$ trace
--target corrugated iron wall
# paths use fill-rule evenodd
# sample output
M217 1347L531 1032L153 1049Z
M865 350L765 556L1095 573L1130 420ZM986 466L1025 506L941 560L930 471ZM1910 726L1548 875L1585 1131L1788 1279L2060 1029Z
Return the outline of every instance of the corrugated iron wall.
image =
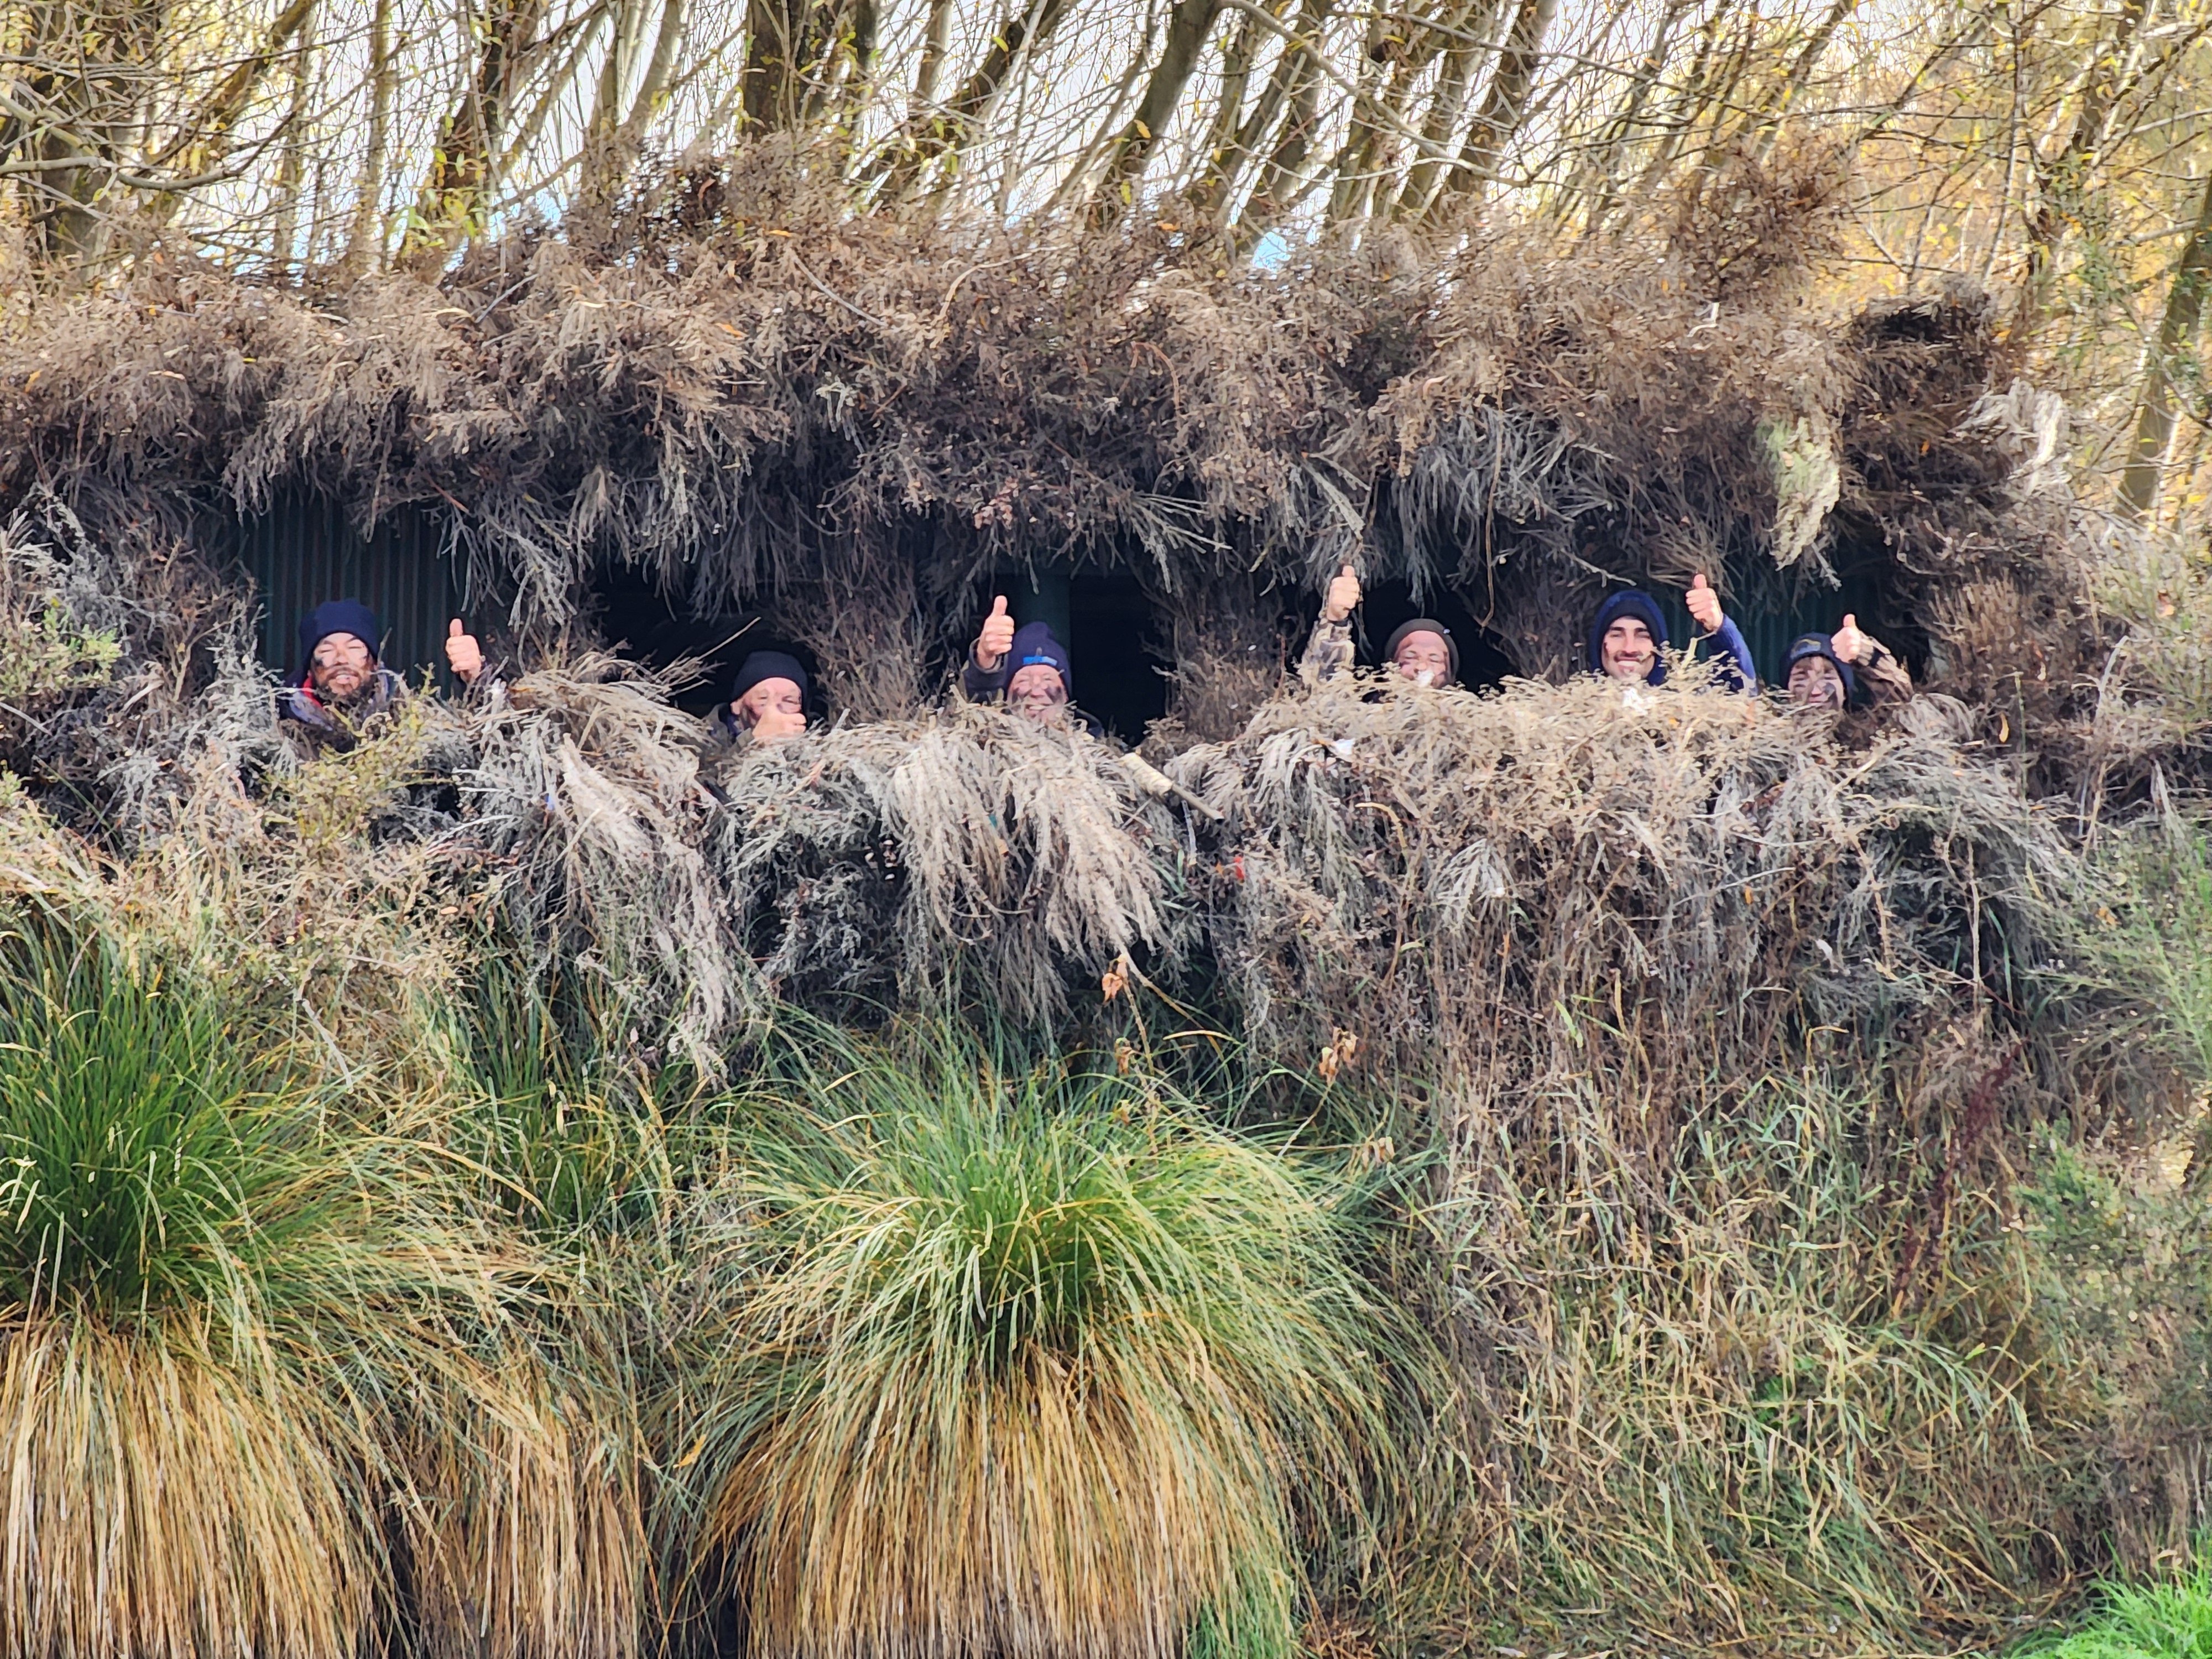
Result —
M375 610L385 631L380 659L415 683L430 667L440 686L451 690L442 646L450 617L465 615L459 573L443 552L442 527L434 514L406 508L385 517L372 538L362 538L337 505L311 497L281 500L269 513L232 528L236 562L254 583L263 607L259 635L261 660L281 673L297 669L296 624L301 614L336 597L356 599Z
M1768 608L1755 600L1731 603L1729 613L1746 639L1762 685L1776 687L1790 644L1801 635L1810 632L1833 632L1846 612L1856 612L1862 625L1882 638L1878 594L1870 581L1846 579L1839 590L1809 589L1794 598L1787 608ZM1678 644L1693 636L1693 629L1680 589L1656 584L1652 590L1666 617L1671 640Z

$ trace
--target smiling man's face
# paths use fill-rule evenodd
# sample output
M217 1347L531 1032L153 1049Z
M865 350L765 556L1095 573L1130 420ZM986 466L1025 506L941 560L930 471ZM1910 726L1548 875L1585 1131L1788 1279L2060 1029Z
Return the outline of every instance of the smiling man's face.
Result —
M1602 665L1606 675L1619 680L1642 680L1647 678L1656 657L1656 646L1648 625L1638 618L1623 617L1611 622L1601 639Z
M368 644L353 634L339 632L328 635L316 645L310 665L308 678L318 697L326 704L348 704L360 697L372 682L375 659Z
M1400 675L1419 684L1431 687L1448 684L1451 680L1449 646L1442 635L1425 629L1412 633L1401 641L1392 663Z
M1064 720L1067 696L1066 684L1057 669L1048 664L1031 664L1023 666L1009 679L1005 694L1007 707L1039 723L1053 723Z

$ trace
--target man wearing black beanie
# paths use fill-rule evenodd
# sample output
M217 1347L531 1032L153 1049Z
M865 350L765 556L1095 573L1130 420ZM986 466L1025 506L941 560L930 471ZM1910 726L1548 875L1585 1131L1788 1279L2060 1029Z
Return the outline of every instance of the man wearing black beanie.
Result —
M1362 601L1363 592L1353 567L1346 562L1328 585L1319 618L1298 665L1301 678L1312 684L1330 679L1354 666L1351 617ZM1400 625L1388 638L1382 659L1401 678L1425 689L1456 685L1460 672L1460 651L1447 625L1430 617L1415 617Z
M757 651L749 653L738 669L724 716L733 734L748 736L757 744L777 742L802 735L805 729L805 702L811 684L805 669L793 656L777 651Z

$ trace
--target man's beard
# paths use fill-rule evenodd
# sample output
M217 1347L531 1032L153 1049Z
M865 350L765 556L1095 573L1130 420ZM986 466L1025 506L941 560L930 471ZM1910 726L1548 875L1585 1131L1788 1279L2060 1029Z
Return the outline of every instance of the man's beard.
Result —
M342 689L338 684L318 684L314 688L318 697L327 708L350 708L365 700L375 683L374 670L361 672L349 688Z

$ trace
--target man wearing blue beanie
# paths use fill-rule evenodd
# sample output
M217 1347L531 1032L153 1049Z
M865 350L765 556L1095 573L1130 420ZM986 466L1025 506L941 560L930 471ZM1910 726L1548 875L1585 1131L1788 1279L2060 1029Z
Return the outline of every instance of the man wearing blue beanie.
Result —
M1855 615L1846 614L1835 635L1808 634L1793 641L1784 660L1784 687L1791 706L1806 709L1881 708L1911 700L1915 692L1910 675L1882 643L1857 628Z
M996 597L963 670L963 688L969 697L978 702L1001 696L1007 708L1040 724L1066 725L1072 688L1072 659L1045 622L1033 622L1017 629L1003 595Z
M278 719L295 726L312 746L349 750L358 739L360 727L371 718L388 711L407 694L404 679L380 662L382 631L375 612L357 600L343 599L324 603L303 617L297 626L301 668L279 696ZM463 683L472 684L483 670L481 646L457 617L451 622L445 647L449 665Z
M1647 592L1631 590L1610 594L1599 606L1588 631L1585 661L1591 672L1626 684L1661 685L1666 681L1668 670L1663 653L1668 641L1665 619L1657 601ZM1699 572L1684 598L1700 633L1700 647L1715 653L1720 681L1730 689L1748 693L1756 689L1756 677L1749 649L1735 623L1723 613L1719 597Z

